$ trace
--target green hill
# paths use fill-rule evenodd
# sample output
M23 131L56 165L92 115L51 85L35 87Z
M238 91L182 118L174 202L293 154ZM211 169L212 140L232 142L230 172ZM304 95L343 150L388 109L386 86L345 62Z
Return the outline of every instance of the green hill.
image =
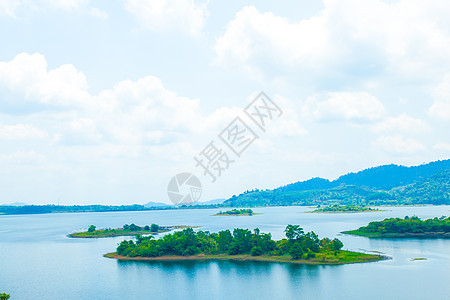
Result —
M267 206L335 204L346 205L355 204L359 205L404 204L450 204L449 194L450 168L450 160L444 160L418 166L408 167L393 165L382 166L344 175L333 181L320 178L314 178L306 181L293 183L273 190L255 190L247 191L237 196L232 197L224 202L225 205L236 206Z
M394 198L398 198L407 203L416 204L450 204L450 170L446 170L438 173L429 178L413 184L392 189L390 193L392 194Z

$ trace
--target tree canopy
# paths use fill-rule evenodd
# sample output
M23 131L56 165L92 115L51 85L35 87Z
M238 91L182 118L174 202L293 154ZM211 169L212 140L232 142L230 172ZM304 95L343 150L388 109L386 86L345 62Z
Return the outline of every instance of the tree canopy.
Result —
M249 254L253 256L267 255L286 256L290 256L294 259L308 259L314 257L316 253L327 251L339 251L343 245L338 239L331 240L327 238L320 240L314 232L305 233L303 229L298 225L288 225L285 230L287 239L283 239L279 241L272 240L271 234L262 232L256 227L253 232L248 229L236 228L231 232L230 230L223 230L216 233L211 233L208 231L194 231L191 227L181 231L166 235L156 240L152 237L144 237L137 235L135 241L131 240L121 242L117 248L117 254L124 256L135 257L186 256L201 254L223 254L230 255Z

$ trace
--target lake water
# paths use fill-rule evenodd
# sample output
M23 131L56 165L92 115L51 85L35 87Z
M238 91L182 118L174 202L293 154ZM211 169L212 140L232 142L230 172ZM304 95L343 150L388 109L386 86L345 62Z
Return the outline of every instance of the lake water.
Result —
M219 210L189 210L32 215L0 216L0 292L10 293L13 299L450 299L450 239L418 239L388 240L349 236L338 236L341 231L354 229L371 221L391 217L418 216L422 218L450 215L450 206L429 207L395 207L386 212L346 214L309 214L303 212L311 209L306 207L282 207L253 209L262 215L234 217L218 217L210 216ZM102 257L103 253L112 252L123 237L99 239L73 239L65 236L69 233L82 230L93 224L98 228L109 227L120 227L125 223L172 225L201 225L203 230L216 231L238 227L251 229L258 227L264 232L271 232L275 239L281 239L286 224L299 224L307 231L314 231L321 237L337 237L343 241L345 249L361 251L381 251L393 259L379 262L334 266L308 266L277 263L220 261L214 262L123 262ZM414 261L410 259L424 257L428 260Z

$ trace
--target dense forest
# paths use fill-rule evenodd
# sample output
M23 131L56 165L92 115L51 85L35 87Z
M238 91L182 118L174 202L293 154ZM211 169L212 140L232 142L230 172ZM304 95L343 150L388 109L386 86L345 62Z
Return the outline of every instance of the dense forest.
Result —
M345 233L361 235L370 235L374 234L378 235L389 234L414 234L437 233L450 233L450 217L444 217L422 220L416 216L410 217L406 216L404 219L398 218L390 218L380 221L370 222L367 226L351 231L346 231Z
M224 230L217 233L211 233L207 231L200 231L196 232L191 228L184 229L183 231L168 234L159 239L155 240L153 236L143 237L138 235L135 242L131 240L121 242L117 248L117 254L122 256L139 257L180 256L190 256L200 254L223 254L230 255L249 254L253 256L269 255L284 256L289 256L293 259L310 259L315 257L317 253L328 252L333 252L335 256L343 246L342 242L337 239L331 240L327 238L319 239L317 235L313 232L305 233L303 229L297 225L288 225L285 230L286 238L279 241L272 240L271 234L263 233L257 228L252 232L250 230L237 228L232 231L228 230Z

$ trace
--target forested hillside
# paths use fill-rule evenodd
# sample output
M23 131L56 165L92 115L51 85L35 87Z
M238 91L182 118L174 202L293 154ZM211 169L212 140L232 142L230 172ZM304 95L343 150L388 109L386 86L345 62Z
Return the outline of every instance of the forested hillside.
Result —
M337 204L345 205L352 204L364 205L399 204L450 204L449 194L450 180L450 160L444 160L418 166L408 167L393 165L382 166L344 175L333 181L320 178L314 178L306 181L293 183L273 190L257 190L248 191L227 200L223 204L234 206L257 206L280 205L304 205Z

